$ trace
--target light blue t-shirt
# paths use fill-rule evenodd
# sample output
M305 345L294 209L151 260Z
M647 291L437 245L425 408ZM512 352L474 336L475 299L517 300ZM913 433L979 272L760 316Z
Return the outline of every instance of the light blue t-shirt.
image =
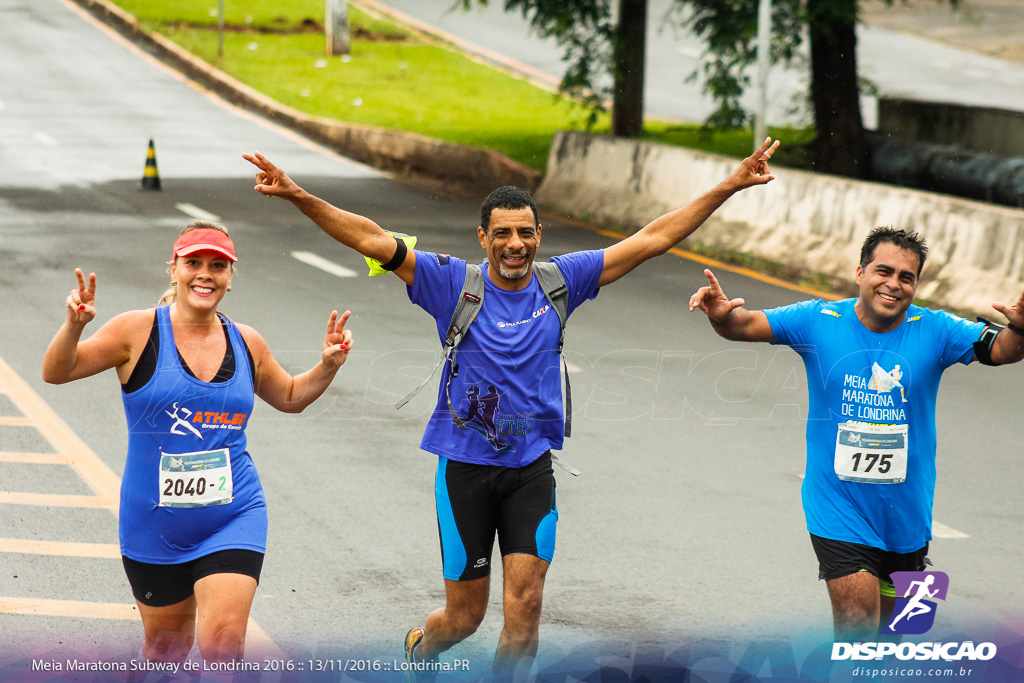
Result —
M444 364L437 404L420 443L423 450L461 462L518 467L526 466L549 449L561 449L564 436L564 417L558 347L560 324L535 277L524 290L510 291L499 288L489 279L486 261L483 270L485 288L482 308L457 349L458 375L449 382L450 364ZM467 262L448 255L417 251L414 284L407 288L410 299L435 318L439 339L443 342L465 280ZM568 313L598 294L598 282L603 266L603 251L583 251L553 258L566 282L569 294ZM460 431L448 410L447 386L454 410L467 427Z
M765 311L777 344L790 345L803 359L807 375L810 406L806 433L807 461L802 496L808 531L816 536L861 544L899 553L915 552L931 539L932 510L936 477L935 405L942 372L955 363L969 364L983 325L944 312L911 305L901 326L884 334L869 331L859 320L854 309L856 298L832 302L812 300ZM906 442L906 479L899 483L870 483L856 478L884 478L878 468L887 469L897 461L884 457L902 448ZM849 422L874 425L906 425L907 435L881 436L851 427L840 434L840 426ZM871 441L877 438L887 439L885 447Z

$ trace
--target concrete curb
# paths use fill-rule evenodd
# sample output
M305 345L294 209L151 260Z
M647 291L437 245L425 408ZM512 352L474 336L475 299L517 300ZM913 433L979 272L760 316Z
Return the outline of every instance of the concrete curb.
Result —
M305 114L282 104L240 82L161 36L141 30L135 17L106 0L72 0L123 35L146 46L154 56L213 91L226 100L303 134L348 157L376 168L410 176L426 182L445 195L483 195L499 185L516 185L532 193L540 183L541 174L495 151L457 144L401 131L346 123Z
M731 198L687 242L718 250L748 253L809 273L819 273L848 282L852 280L863 238L875 226L888 225L917 231L927 239L931 249L918 295L937 305L995 316L990 307L992 301L1014 301L1024 287L1024 210L881 184L773 167L776 180L764 188L750 188ZM558 132L552 146L547 175L535 196L538 202L553 211L619 227L623 232L634 232L649 221L692 200L735 169L737 160L681 148L574 132Z

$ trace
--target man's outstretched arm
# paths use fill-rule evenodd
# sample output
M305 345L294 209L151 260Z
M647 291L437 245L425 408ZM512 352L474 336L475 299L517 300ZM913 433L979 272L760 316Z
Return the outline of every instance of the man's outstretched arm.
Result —
M1012 327L1020 331L1015 331L1009 328L1001 330L996 338L991 351L992 363L996 365L1012 364L1024 360L1024 291L1013 304L1009 306L999 302L994 302L991 306L1006 317Z
M657 218L636 233L605 250L603 268L598 285L602 286L612 283L626 274L648 259L664 253L695 231L730 197L737 192L753 185L763 185L775 178L769 172L768 162L780 143L767 138L760 148L742 162L732 174L714 188L681 208Z
M365 256L386 264L394 257L399 247L396 239L371 220L363 216L343 210L309 193L293 181L280 169L258 152L241 156L258 168L255 190L268 197L279 197L292 203L326 233L336 240ZM415 253L410 249L402 264L394 270L395 274L407 284L412 285L415 271Z
M721 336L732 341L774 342L775 338L767 317L763 311L751 311L743 308L744 300L740 298L730 300L726 297L717 279L708 268L703 272L709 281L709 285L701 288L690 297L689 308L691 312L698 308L706 314L714 330Z

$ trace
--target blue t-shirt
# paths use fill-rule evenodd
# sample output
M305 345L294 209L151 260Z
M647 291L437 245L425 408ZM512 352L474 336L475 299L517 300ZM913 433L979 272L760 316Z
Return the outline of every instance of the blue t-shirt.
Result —
M956 363L969 364L983 326L945 312L911 305L901 326L883 334L870 331L860 322L854 309L856 298L832 302L810 300L765 311L777 344L790 345L803 359L807 375L810 407L806 433L807 461L802 496L808 530L814 535L904 553L916 551L931 539L932 510L936 477L935 405L942 371ZM860 475L883 478L877 467L887 469L892 463L883 455L904 445L906 449L906 479L899 483L871 483L855 480ZM849 422L874 425L906 425L907 435L881 437L851 428L840 433L840 426ZM868 445L868 439L889 438L888 446Z
M525 466L550 449L561 449L564 436L564 420L558 347L560 323L535 277L525 289L514 292L497 287L488 276L487 262L483 262L484 292L482 308L457 349L458 375L449 382L451 367L446 362L441 379L437 403L421 442L421 449L460 462L517 467ZM439 339L443 342L465 280L467 261L443 254L416 251L414 284L407 288L410 299L435 318ZM566 282L569 296L568 313L598 294L598 282L603 266L603 251L584 251L553 258ZM453 408L467 427L460 431L448 410L447 386Z

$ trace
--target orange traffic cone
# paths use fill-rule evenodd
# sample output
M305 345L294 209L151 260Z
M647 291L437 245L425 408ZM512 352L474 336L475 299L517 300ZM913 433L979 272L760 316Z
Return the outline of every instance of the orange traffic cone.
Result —
M158 172L156 160L154 141L150 139L141 186L145 190L161 190L161 184Z

